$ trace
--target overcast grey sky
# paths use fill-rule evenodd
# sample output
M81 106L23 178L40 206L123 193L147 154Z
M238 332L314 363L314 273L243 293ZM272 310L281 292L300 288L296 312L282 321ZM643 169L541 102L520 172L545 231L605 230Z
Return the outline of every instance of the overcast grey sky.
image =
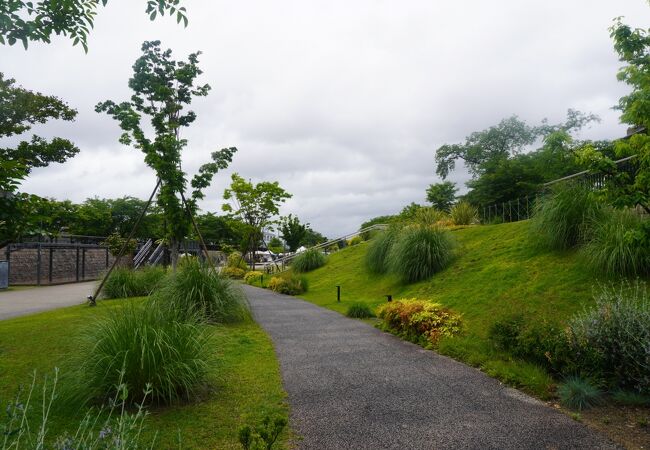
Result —
M293 213L329 237L350 232L367 218L399 211L408 202L424 203L426 186L436 181L433 153L439 145L461 141L468 133L486 128L515 113L532 124L546 117L559 122L571 107L601 115L602 123L582 132L581 138L617 138L626 131L611 108L628 89L616 80L618 63L608 31L614 17L625 16L628 24L648 28L650 9L644 0L509 0L409 1L369 0L314 2L293 0L186 1L190 23L186 29L167 18L150 22L144 12L145 0L110 0L107 8L100 9L86 55L66 39L55 39L52 45L33 44L27 52L20 47L0 47L0 70L27 88L62 97L80 112L75 123L58 122L34 128L40 134L70 138L82 149L80 154L66 163L35 170L23 184L23 191L78 202L88 197L148 196L156 178L144 164L141 152L118 144L119 128L108 116L94 113L94 104L105 99L121 100L129 97L127 82L143 41L158 39L180 59L201 49L202 80L213 86L210 95L192 104L199 118L184 135L190 142L184 156L184 168L192 175L214 150L235 145L239 150L229 170L217 176L201 206L204 211L220 211L221 197L233 170L254 181L275 180L295 196L282 207L282 214ZM460 169L450 177L461 186L469 177Z

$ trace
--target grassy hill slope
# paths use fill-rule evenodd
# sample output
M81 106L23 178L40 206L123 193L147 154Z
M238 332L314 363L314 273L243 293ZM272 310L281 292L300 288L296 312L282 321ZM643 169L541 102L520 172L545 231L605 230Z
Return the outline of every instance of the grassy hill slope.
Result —
M599 281L574 252L558 253L540 252L533 249L529 243L529 223L525 221L507 224L458 228L452 232L460 245L457 258L450 267L428 280L410 285L400 285L394 277L371 275L365 268L364 259L367 248L366 243L351 247L331 255L327 265L308 274L309 291L301 297L316 304L344 313L351 302L360 301L375 306L385 302L387 293L396 298L421 298L439 302L463 314L466 331L463 336L441 340L438 351L479 367L488 373L543 398L551 397L554 382L544 370L529 363L518 361L495 349L487 338L490 325L500 318L520 311L529 321L544 320L560 322L592 301L592 293ZM341 285L342 303L336 303L336 285Z

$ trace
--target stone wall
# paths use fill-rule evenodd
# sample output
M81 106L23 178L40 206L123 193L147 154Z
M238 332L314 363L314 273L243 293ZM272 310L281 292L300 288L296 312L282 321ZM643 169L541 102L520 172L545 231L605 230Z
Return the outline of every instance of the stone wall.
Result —
M51 284L81 281L94 280L100 277L112 263L114 259L113 255L108 254L106 249L101 247L76 247L68 246L59 248L43 246L40 250L36 248L24 248L12 250L8 257L9 263L9 285L38 284ZM0 258L7 257L6 249L0 249Z

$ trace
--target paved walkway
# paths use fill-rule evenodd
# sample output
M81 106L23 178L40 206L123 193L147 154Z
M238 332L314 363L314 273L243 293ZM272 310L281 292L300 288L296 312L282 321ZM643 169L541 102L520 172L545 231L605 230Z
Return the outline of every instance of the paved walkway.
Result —
M304 449L606 449L618 448L579 423L516 390L508 388L473 368L401 340L361 322L297 299L246 286L255 318L272 337L280 363L284 385L289 397L292 427L303 438L297 445Z
M85 302L88 295L92 295L95 285L95 281L51 286L44 286L5 292L0 291L0 320L30 314L37 312L75 305Z

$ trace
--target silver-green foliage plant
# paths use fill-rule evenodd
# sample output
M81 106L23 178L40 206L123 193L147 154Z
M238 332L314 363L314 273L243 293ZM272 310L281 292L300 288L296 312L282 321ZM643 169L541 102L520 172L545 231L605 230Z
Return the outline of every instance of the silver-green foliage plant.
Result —
M555 250L564 250L573 248L584 242L584 238L589 224L597 220L602 213L603 206L586 187L579 184L569 184L555 187L552 192L536 204L531 224L531 238L541 246Z
M395 243L391 247L388 257L388 266L390 271L398 276L402 282L410 283L426 279L448 266L454 257L455 242L448 231L438 226L431 226L411 225L402 229Z
M292 269L296 272L301 273L312 271L325 265L327 261L326 257L319 249L308 249L294 257L291 264Z
M169 404L188 399L202 384L213 365L213 351L210 345L210 331L208 327L181 320L173 309L160 307L157 302L149 301L142 305L128 304L99 319L84 330L78 346L77 359L79 370L77 376L79 388L77 395L83 400L104 402L116 396L119 385L124 385L129 392L129 401L133 403L145 401L145 392L150 391L147 399L159 404Z
M594 385L589 381L578 376L571 376L558 386L558 394L563 405L572 409L580 411L590 408L597 405L602 402L602 393L598 387Z
M638 281L633 284L624 283L619 287L603 287L595 298L595 305L576 315L569 322L567 330L568 345L574 357L574 363L578 371L585 374L595 375L602 379L612 388L620 388L633 390L642 394L650 394L650 302L645 284Z
M164 285L155 295L155 299L161 306L174 309L181 320L190 322L195 321L213 323L232 323L250 320L250 309L246 296L240 287L231 280L195 258L186 258L181 262L176 273L171 275L166 281Z
M478 222L478 210L472 205L468 202L464 201L460 201L453 206L450 211L450 215L452 220L455 225L469 225Z
M89 409L79 423L75 432L54 436L48 435L50 413L56 405L58 393L59 370L55 369L54 376L50 382L46 376L41 387L37 385L35 372L24 398L22 390L4 407L4 420L0 421L0 449L5 450L31 449L38 450L49 448L59 450L75 449L94 450L122 450L151 449L155 448L155 437L147 441L140 436L148 413L144 406L150 392L150 387L145 387L142 401L133 408L128 408L129 389L122 382L116 387L116 395L104 407ZM33 406L36 388L42 391L42 399L39 405Z
M591 224L587 241L582 251L587 260L594 269L607 275L646 276L650 274L650 220L645 218L631 210L618 210L612 209Z

